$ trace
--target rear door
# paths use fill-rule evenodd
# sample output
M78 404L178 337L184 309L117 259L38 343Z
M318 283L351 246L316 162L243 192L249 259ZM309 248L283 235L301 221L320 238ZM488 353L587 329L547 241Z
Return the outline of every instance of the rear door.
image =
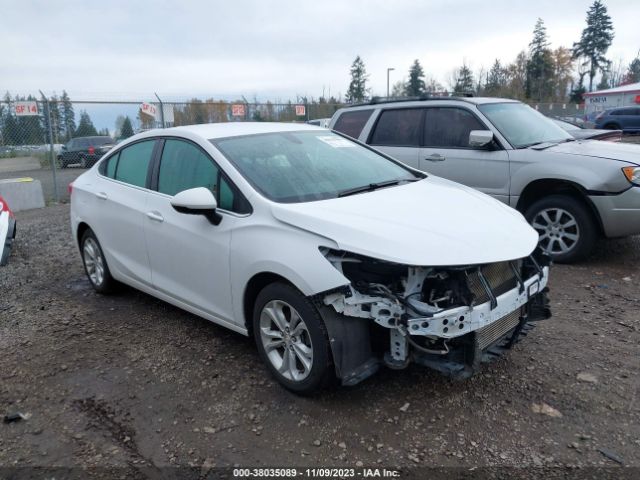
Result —
M106 164L100 167L101 174L94 189L95 201L95 222L92 226L102 246L110 268L129 280L147 286L151 286L151 273L144 230L146 206L149 193L150 169L151 161L157 141L153 139L138 142L124 148L117 154L109 158Z
M425 108L423 143L419 157L419 168L426 172L461 183L493 196L508 205L510 181L508 153L496 144L491 148L473 148L469 146L469 133L474 130L490 130L470 109L460 107L431 107Z
M154 288L173 298L229 322L233 318L232 309L229 265L231 232L244 217L238 213L239 195L210 156L196 144L180 139L165 139L155 181L155 191L150 193L144 221ZM183 190L204 186L213 192L218 202L218 208L223 217L219 225L214 225L203 216L179 213L170 205L171 197Z
M397 109L384 109L378 116L367 143L379 150L404 163L414 168L419 168L420 138L423 126L423 108L399 108Z

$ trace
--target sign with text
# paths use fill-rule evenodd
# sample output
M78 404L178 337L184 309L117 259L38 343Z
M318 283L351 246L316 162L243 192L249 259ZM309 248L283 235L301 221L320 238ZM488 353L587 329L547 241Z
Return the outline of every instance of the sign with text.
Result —
M296 105L295 108L296 116L305 116L305 111L306 113L305 106L306 105Z
M143 113L152 117L157 120L158 111L156 107L154 105L146 103L142 103L140 108L142 112Z
M35 116L39 115L37 103L36 101L18 101L20 102L15 102L14 107L14 112L16 116Z
M245 116L245 105L243 104L233 104L232 107L232 115L235 116Z

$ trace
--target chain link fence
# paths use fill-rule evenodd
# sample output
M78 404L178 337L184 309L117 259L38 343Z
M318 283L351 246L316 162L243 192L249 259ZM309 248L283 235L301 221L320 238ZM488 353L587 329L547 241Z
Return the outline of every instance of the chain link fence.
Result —
M194 124L243 121L305 122L310 120L330 118L343 104L320 101L306 102L275 102L253 103L245 101L219 101L163 102L158 99L154 102L128 101L70 101L67 97L44 100L29 97L22 99L0 101L0 180L8 178L30 177L41 181L46 202L68 200L67 186L109 147L137 133L151 129ZM541 103L531 105L545 115L580 125L585 125L583 105Z

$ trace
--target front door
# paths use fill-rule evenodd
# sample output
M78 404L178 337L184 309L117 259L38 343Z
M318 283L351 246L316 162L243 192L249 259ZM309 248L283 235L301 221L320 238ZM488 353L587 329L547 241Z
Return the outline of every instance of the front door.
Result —
M425 113L423 143L419 157L419 170L469 186L490 195L507 204L509 203L509 192L510 182L508 153L498 147L491 149L469 147L469 133L474 130L489 130L469 109L454 107L428 107Z

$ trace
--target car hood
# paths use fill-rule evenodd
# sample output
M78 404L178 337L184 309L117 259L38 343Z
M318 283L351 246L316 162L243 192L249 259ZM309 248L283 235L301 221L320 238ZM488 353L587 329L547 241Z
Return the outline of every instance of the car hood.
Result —
M640 165L640 145L624 143L604 142L593 140L583 140L557 144L550 147L542 149L542 151L552 152L570 155L586 156L625 161L633 164Z
M331 239L343 250L395 263L423 266L446 266L490 263L525 257L533 251L538 241L538 235L526 222L520 213L486 195L461 185L436 177L430 177L421 181L341 198L294 204L273 204L272 211L277 220Z

